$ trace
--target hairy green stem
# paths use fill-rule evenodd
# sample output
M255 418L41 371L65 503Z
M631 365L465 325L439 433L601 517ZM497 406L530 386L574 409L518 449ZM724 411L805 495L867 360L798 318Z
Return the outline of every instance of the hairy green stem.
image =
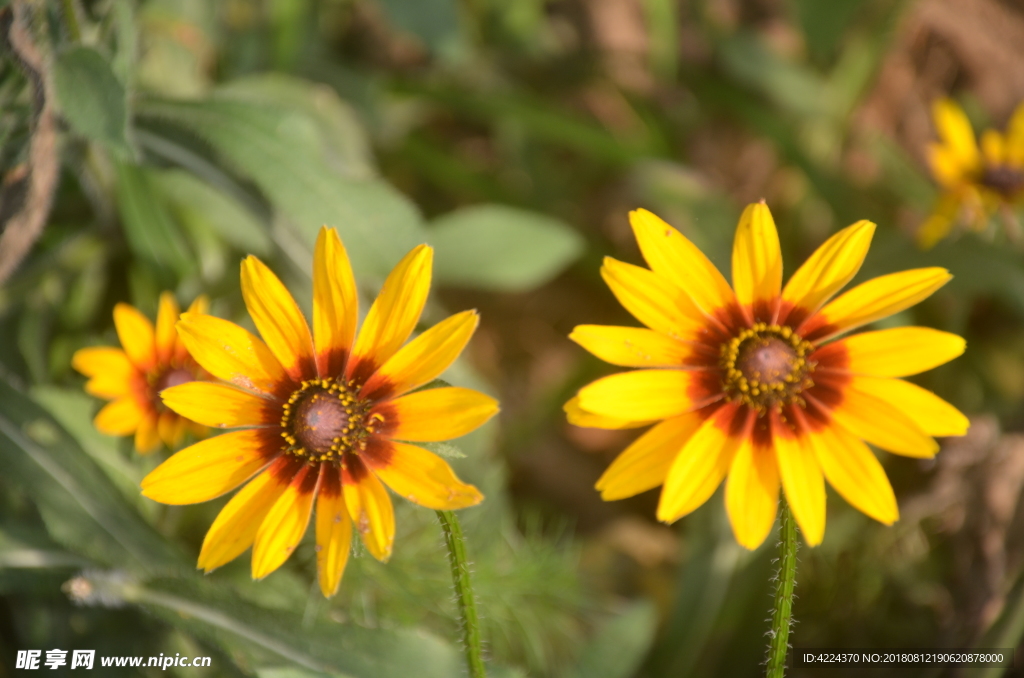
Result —
M450 511L436 511L442 526L455 588L463 635L463 642L470 678L487 678L482 657L482 646L480 626L475 599L470 579L469 563L466 556L465 541L460 524L455 514Z
M781 502L781 517L779 551L779 568L776 580L776 587L771 622L770 639L767 664L767 678L783 678L785 674L791 624L793 595L795 584L797 543L796 526L787 502L784 497Z

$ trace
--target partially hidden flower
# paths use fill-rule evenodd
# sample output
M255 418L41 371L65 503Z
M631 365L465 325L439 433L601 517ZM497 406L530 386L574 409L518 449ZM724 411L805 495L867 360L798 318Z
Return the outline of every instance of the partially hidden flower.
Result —
M651 213L640 209L630 214L633 230L649 269L606 258L601 274L617 298L646 328L581 325L569 337L598 357L612 364L639 369L604 377L582 388L565 406L570 423L614 430L655 425L619 455L595 485L605 500L623 499L662 485L657 518L672 523L704 504L726 477L725 506L737 541L750 550L760 545L772 529L781 487L808 544L820 544L825 531L825 479L853 506L886 525L898 520L897 502L885 472L866 442L899 455L930 459L939 449L933 436L963 436L969 423L959 411L927 390L901 379L944 363L963 353L965 341L953 334L922 327L886 329L833 340L845 332L906 309L932 294L952 277L942 268L915 269L874 278L829 301L859 270L876 226L863 220L830 237L782 287L782 259L775 224L764 203L747 206L739 222L732 257L732 288L709 260L683 235Z
M473 390L456 387L417 389L436 379L461 353L479 324L475 310L454 314L406 343L419 321L431 284L432 250L423 244L412 251L390 273L357 334L357 290L346 251L334 230L325 228L319 234L314 255L312 334L300 309L280 280L257 258L250 256L241 263L241 284L244 301L262 340L231 322L211 316L184 314L177 326L182 341L199 364L226 383L188 383L162 392L165 403L174 411L213 427L240 429L198 443L174 455L142 480L143 495L167 504L189 504L210 500L247 483L222 509L205 537L197 565L208 573L252 547L251 576L262 579L283 564L302 540L315 505L315 533L319 583L325 597L335 594L348 559L354 523L368 552L383 562L391 556L395 527L393 505L384 485L408 500L433 509L448 510L474 506L484 498L476 488L460 481L442 458L416 444L448 440L474 430L498 412L496 400Z
M932 214L921 226L917 236L921 247L929 248L948 235L954 225L962 221L975 231L985 231L992 216L1001 209L1012 224L1013 217L1009 210L1024 200L1024 103L1013 113L1004 135L993 129L984 130L980 140L980 149L969 120L961 108L952 100L942 99L933 103L933 120L941 141L929 145L928 160L932 174L943 190Z
M162 442L169 448L175 448L189 430L198 437L205 436L206 428L168 409L158 395L165 388L210 377L190 356L174 330L181 311L172 293L164 292L160 298L156 325L134 307L124 303L116 304L113 314L115 326L122 348L97 346L80 349L72 356L72 367L89 378L84 388L88 393L112 401L101 409L95 418L94 424L101 433L116 436L134 435L135 448L141 454L152 453ZM189 312L193 314L205 314L209 302L201 295L190 305Z

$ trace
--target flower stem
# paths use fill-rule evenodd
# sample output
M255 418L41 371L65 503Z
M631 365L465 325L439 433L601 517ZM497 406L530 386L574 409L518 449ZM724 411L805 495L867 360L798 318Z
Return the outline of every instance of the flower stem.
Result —
M464 538L459 521L452 511L436 511L442 526L455 588L463 635L463 642L470 678L487 678L482 657L482 647L480 625L476 607L476 602L470 579L469 563L467 559Z
M792 620L792 604L795 585L797 544L796 526L787 502L783 497L781 503L781 517L779 551L779 568L776 579L776 587L773 610L771 620L770 641L768 651L767 678L781 678L785 677L786 661L789 645L789 637Z

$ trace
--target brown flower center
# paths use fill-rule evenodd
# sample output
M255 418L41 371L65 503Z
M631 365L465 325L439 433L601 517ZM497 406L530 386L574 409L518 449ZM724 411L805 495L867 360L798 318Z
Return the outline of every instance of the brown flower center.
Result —
M814 347L809 342L805 341L789 327L757 323L722 345L720 365L723 371L723 390L728 400L741 402L762 411L792 403L804 404L799 394L814 383L809 379L815 365L806 359Z
M327 461L340 465L345 453L357 454L366 447L367 439L380 419L380 415L368 415L370 403L359 398L353 385L347 382L338 382L331 379L317 379L303 382L300 388L292 394L282 410L281 433L288 446L287 452L305 458L311 463Z
M167 388L184 384L195 380L193 373L184 368L172 368L161 374L156 380L154 387L157 393Z
M985 167L979 182L983 185L996 192L1005 198L1010 199L1024 191L1024 170L1003 165Z

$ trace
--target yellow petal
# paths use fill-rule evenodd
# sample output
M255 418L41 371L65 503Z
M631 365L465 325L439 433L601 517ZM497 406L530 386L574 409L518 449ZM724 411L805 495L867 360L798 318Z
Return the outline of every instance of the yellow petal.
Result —
M179 335L196 362L213 375L243 388L273 394L287 378L282 366L263 342L246 330L228 321L211 316L184 313L177 325Z
M349 368L349 375L364 379L396 353L412 333L419 319L429 293L432 270L432 248L421 244L407 254L390 273L368 313L358 334Z
M964 166L962 160L952 148L941 144L929 144L927 151L927 158L929 166L936 181L945 188L953 190L971 180L973 168Z
M809 314L813 313L857 274L868 251L876 227L874 223L862 220L838 232L821 245L790 278L782 293L783 301Z
M336 377L342 374L345 362L354 340L358 319L358 294L353 273L347 253L336 231L325 226L320 231L315 247L313 267L313 333L318 371L321 377Z
M940 99L933 104L933 117L937 131L941 139L956 155L963 167L972 168L977 167L980 162L980 158L975 136L969 120L961 108L954 101L947 99Z
M909 382L897 379L857 377L851 386L857 390L875 397L906 416L924 432L932 436L963 436L969 428L969 419L953 406L929 391Z
M155 334L152 322L136 309L126 303L118 303L115 307L113 312L115 327L121 344L131 362L144 372L153 367L156 359L155 348Z
M576 426L614 430L621 429L639 428L652 424L656 420L638 421L608 417L587 412L579 408L579 396L575 396L562 406L569 423Z
M777 511L780 481L775 456L771 448L755 445L748 435L743 438L734 456L729 469L725 495L726 508L735 537L741 546L753 550L760 546L771 531Z
M380 411L385 412L383 425L387 436L400 440L419 442L442 441L460 437L476 429L499 411L498 403L495 399L474 390L456 387L443 387L411 393L382 405Z
M602 277L622 306L647 327L675 339L686 340L704 328L706 320L681 289L663 277L646 269L605 257L601 271Z
M625 449L614 461L597 482L595 487L606 502L630 497L663 484L671 465L686 443L703 422L704 417L696 413L690 413L665 420L648 431Z
M679 415L707 404L710 400L700 385L700 373L690 371L658 370L639 370L611 375L598 380L579 390L579 404L583 410L608 417L640 421L658 420Z
M292 477L303 466L290 458L282 457L248 483L225 505L206 534L199 557L197 567L209 572L231 561L252 545L260 525L277 500L287 489Z
M161 464L143 479L141 485L143 495L160 503L178 505L204 502L222 495L236 488L265 466L278 448L274 448L272 434L252 429L230 432L199 442L178 452Z
M735 234L732 258L732 270L733 286L737 300L742 304L749 305L759 301L774 301L780 293L783 270L783 264L777 229L769 209L765 202L749 204L742 214Z
M990 165L1002 165L1006 160L1006 144L1002 135L996 130L988 129L983 132L980 140L981 146L982 154L986 163Z
M919 228L916 237L917 244L923 249L930 249L948 235L961 212L962 198L959 192L951 192L941 195L932 213Z
M675 229L647 210L640 209L630 212L630 222L644 258L653 271L681 288L698 308L709 314L732 303L735 299L733 292L720 272L696 246Z
M320 468L306 465L294 477L292 481L273 505L261 523L254 540L251 567L252 577L256 580L264 578L283 564L294 551L302 539L308 525L316 492Z
M964 352L966 343L964 339L954 334L923 327L902 327L855 335L828 345L823 351L845 351L847 356L847 368L850 372L863 375L883 377L901 377L921 373L956 358Z
M385 563L390 557L392 552L395 530L393 506L385 488L374 474L367 469L359 459L355 459L343 473L343 489L344 499L350 517L358 532L365 547L377 559Z
M158 425L159 415L154 411L150 411L145 413L135 431L134 443L136 451L143 456L156 450L159 446L161 441L159 436Z
M748 435L749 426L745 422L747 417L739 412L735 405L729 404L720 408L698 428L673 461L665 481L657 510L657 519L664 522L674 522L702 505L715 491L728 471L740 442Z
M687 345L661 333L642 328L590 325L577 325L568 337L600 359L615 365L630 367L681 367L693 353Z
M250 315L267 346L288 374L296 381L316 376L313 355L312 339L307 322L292 296L273 272L254 256L250 255L241 264L241 287L244 300Z
M163 411L159 416L157 423L157 430L159 438L170 450L176 446L179 439L179 425L180 417L172 411Z
M772 429L779 474L787 500L805 540L810 547L821 543L825 531L826 519L826 498L824 477L818 461L806 435L796 437L789 427L779 421L778 417L773 415Z
M476 311L470 310L453 315L438 323L414 339L391 356L366 382L360 397L371 399L378 399L403 393L429 382L436 378L450 366L461 353L474 333L479 321Z
M177 340L175 325L180 314L180 308L172 292L165 291L160 296L155 332L155 341L157 360L162 363L166 363L172 358Z
M1020 168L1024 167L1024 103L1017 106L1007 126L1006 136L1007 142L1007 163L1012 167Z
M276 424L280 419L279 409L266 399L252 393L228 385L196 381L164 389L161 394L164 404L179 415L203 425L222 428L230 428L248 426L262 426Z
M123 350L111 347L90 347L77 350L72 358L72 365L76 370L90 378L85 387L86 392L99 397L110 399L126 396L132 392L132 385L138 372Z
M316 533L318 578L321 590L325 597L331 597L336 593L343 575L350 553L352 533L352 525L344 501L339 479L329 492L326 479L318 494L316 513ZM335 473L327 470L323 473Z
M452 510L464 508L480 503L484 497L474 486L464 483L457 478L448 463L435 454L417 446L392 441L388 443L386 453L364 455L366 464L381 480L397 494L412 502L436 510Z
M179 364L190 363L194 362L189 353L175 324L176 340L174 358ZM187 313L198 315L203 315L208 313L209 309L209 298L205 295L199 295L187 309ZM180 320L180 316L175 320Z
M878 277L861 284L840 296L828 304L817 314L809 319L801 329L801 333L807 338L819 342L834 335L894 314L918 303L928 297L952 278L945 268L934 267L908 270Z
M887 525L893 524L899 517L896 498L883 468L869 448L859 439L837 427L827 427L807 434L812 449L829 484L850 504L870 517Z
M919 458L932 458L938 450L938 444L907 416L876 397L855 389L852 385L845 385L842 390L843 398L839 405L830 413L837 423L851 433L881 448L897 454Z
M134 397L129 396L119 399L107 404L99 411L94 420L95 427L102 433L114 436L121 436L134 433L137 429L147 413Z

